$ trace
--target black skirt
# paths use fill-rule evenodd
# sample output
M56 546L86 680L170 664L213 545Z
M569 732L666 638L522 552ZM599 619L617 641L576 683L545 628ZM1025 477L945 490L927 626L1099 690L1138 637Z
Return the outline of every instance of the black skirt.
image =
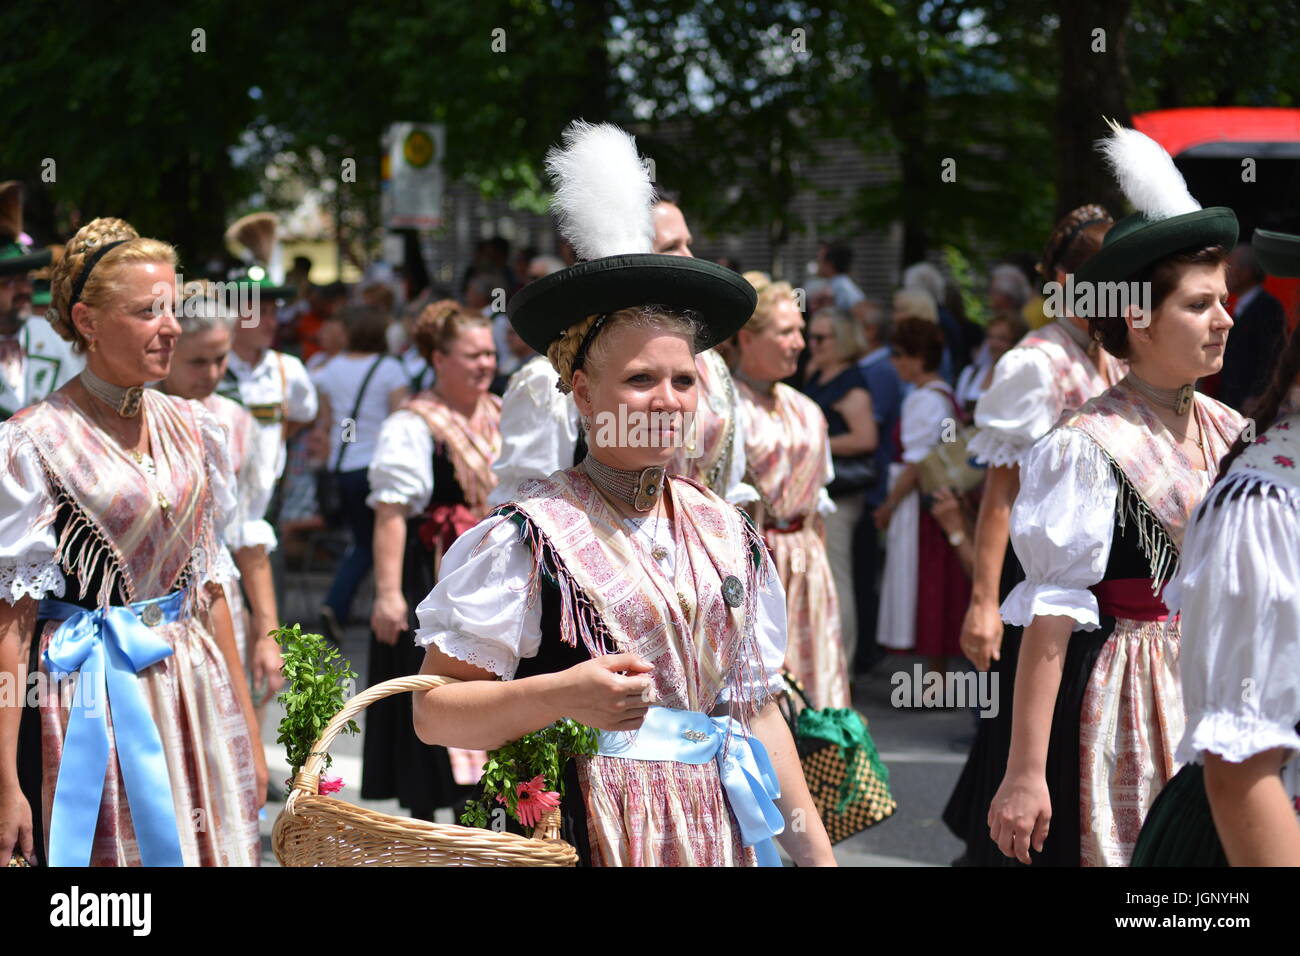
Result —
M1187 764L1175 775L1158 795L1148 814L1138 838L1130 864L1134 867L1226 867L1228 862L1214 824L1204 784L1203 767L1199 764Z

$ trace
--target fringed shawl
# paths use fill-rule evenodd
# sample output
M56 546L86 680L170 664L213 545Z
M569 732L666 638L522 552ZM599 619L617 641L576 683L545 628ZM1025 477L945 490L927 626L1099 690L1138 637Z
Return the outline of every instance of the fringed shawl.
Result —
M468 508L477 518L486 513L488 495L497 485L497 477L491 467L501 453L502 441L500 427L501 399L487 392L480 399L472 417L468 418L451 408L434 391L426 391L407 400L403 408L416 413L425 421L435 442L445 445L457 481L465 497Z

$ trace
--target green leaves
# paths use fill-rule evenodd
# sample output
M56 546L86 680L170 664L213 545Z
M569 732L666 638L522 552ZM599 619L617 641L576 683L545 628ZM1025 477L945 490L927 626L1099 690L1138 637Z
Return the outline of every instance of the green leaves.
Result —
M334 646L319 634L303 634L299 624L282 626L273 634L282 651L286 688L278 697L286 712L280 723L277 743L285 745L287 761L296 775L305 764L326 724L343 708L347 685L358 676ZM357 724L350 719L342 732L353 735L359 732ZM325 768L330 766L333 758L325 754Z
M541 774L546 788L564 795L564 771L569 759L578 755L594 755L598 750L599 732L567 717L559 721L489 752L481 780L482 798L468 802L460 818L462 825L486 828L493 808L502 797L508 813L518 821L518 785Z

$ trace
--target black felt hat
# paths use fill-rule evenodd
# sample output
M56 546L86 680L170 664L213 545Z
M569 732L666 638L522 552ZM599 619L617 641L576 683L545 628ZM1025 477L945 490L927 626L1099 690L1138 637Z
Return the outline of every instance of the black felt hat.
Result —
M557 189L552 204L560 231L584 261L525 286L508 303L507 312L514 329L529 346L543 354L565 330L591 316L639 306L659 305L675 311L691 310L705 328L696 344L702 350L731 337L752 315L757 299L751 285L733 271L704 260L652 253L654 189L631 136L612 124L590 125L578 119L564 131L564 145L548 151L546 167Z
M1076 283L1118 282L1129 280L1163 258L1184 250L1216 245L1232 248L1239 237L1237 215L1228 207L1201 208L1188 191L1184 180L1168 153L1158 143L1138 131L1111 123L1112 135L1099 144L1124 194L1138 211L1118 221L1105 235L1101 249L1075 272Z
M642 305L660 305L675 311L690 310L696 313L705 329L696 348L704 350L730 338L752 316L757 300L753 287L737 273L707 260L649 253L611 256L579 263L526 285L509 301L507 311L514 329L529 346L542 354L568 328L590 316Z
M1256 229L1252 238L1252 244L1261 266L1270 274L1281 277L1300 277L1300 235Z

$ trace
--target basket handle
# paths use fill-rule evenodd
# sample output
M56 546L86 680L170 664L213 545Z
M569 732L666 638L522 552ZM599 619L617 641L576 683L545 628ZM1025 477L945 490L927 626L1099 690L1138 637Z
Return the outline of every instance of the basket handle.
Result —
M286 801L286 811L292 807L299 793L317 794L319 786L319 775L330 746L350 720L371 704L381 699L401 693L430 690L448 684L460 683L459 679L438 675L412 675L381 682L350 698L340 710L329 722L313 746L305 765L295 776Z

